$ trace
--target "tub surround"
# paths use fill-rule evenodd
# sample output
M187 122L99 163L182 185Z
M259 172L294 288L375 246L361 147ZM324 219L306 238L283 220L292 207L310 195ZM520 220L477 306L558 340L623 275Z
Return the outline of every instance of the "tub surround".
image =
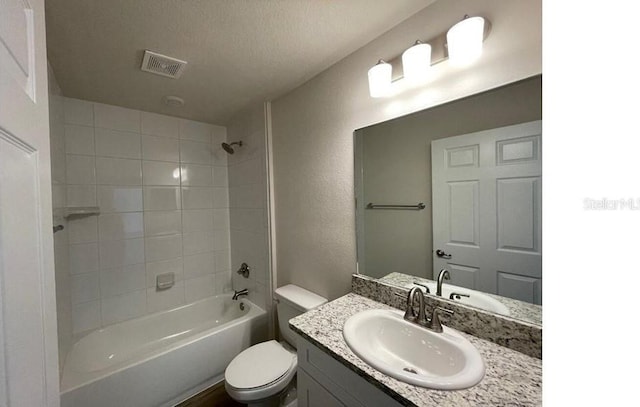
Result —
M533 324L542 325L542 307L539 305L525 302L497 295L486 293L481 293L496 300L505 305L508 309L510 314L508 316L512 318ZM387 284L399 286L400 287L406 287L416 281L423 283L436 283L436 281L396 272L393 272L377 280Z
M447 299L426 295L425 302L428 310L445 302L446 307L454 311L454 316L442 316L443 324L463 332L539 359L542 359L542 326L474 308ZM409 289L396 286L365 276L353 274L352 279L352 292L398 309L404 309Z
M294 331L352 371L403 405L416 406L460 406L483 405L508 405L533 406L542 404L542 362L538 359L467 334L463 334L480 352L486 364L486 375L479 384L471 388L457 391L444 391L422 388L398 381L378 371L364 362L351 351L343 338L342 330L345 322L349 317L359 312L370 309L392 309L392 307L354 293L350 293L325 305L290 320L289 324Z

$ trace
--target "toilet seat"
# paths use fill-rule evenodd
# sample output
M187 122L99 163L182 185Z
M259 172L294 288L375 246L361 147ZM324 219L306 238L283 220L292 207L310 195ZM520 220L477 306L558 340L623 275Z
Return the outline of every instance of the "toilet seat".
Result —
M297 355L286 349L274 339L253 346L243 351L232 360L225 371L225 386L230 396L239 401L249 401L262 399L272 396L285 389L295 374L297 367Z

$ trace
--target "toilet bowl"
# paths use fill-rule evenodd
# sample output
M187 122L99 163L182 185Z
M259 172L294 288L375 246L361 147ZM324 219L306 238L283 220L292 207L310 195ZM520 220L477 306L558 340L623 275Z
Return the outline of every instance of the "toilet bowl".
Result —
M288 321L292 318L327 302L326 299L295 285L288 285L275 290L279 326L282 342L271 340L254 345L237 355L228 366L225 372L225 387L230 397L251 407L263 407L292 406L296 404L286 394L295 394L295 376L297 369L297 356L295 346L295 335L288 326Z
M297 367L297 356L294 349L287 349L279 342L271 340L253 346L242 352L230 363L225 372L225 386L228 394L236 401L255 404L266 399L271 398L286 389L295 375Z

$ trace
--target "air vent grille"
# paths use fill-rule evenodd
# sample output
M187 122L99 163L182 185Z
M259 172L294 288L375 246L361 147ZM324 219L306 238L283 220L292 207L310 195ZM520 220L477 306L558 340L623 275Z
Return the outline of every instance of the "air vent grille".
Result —
M147 50L145 50L144 57L142 63L141 70L159 75L176 79L181 76L186 66L187 62L174 58L163 55Z

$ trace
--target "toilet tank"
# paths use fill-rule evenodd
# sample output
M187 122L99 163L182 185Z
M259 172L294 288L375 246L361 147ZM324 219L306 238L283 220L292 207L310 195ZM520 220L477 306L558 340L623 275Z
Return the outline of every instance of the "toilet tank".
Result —
M289 320L301 314L326 303L327 299L295 285L290 284L285 286L275 289L275 296L278 300L277 307L277 315L281 339L283 339L291 345L296 347L294 332L289 327Z

